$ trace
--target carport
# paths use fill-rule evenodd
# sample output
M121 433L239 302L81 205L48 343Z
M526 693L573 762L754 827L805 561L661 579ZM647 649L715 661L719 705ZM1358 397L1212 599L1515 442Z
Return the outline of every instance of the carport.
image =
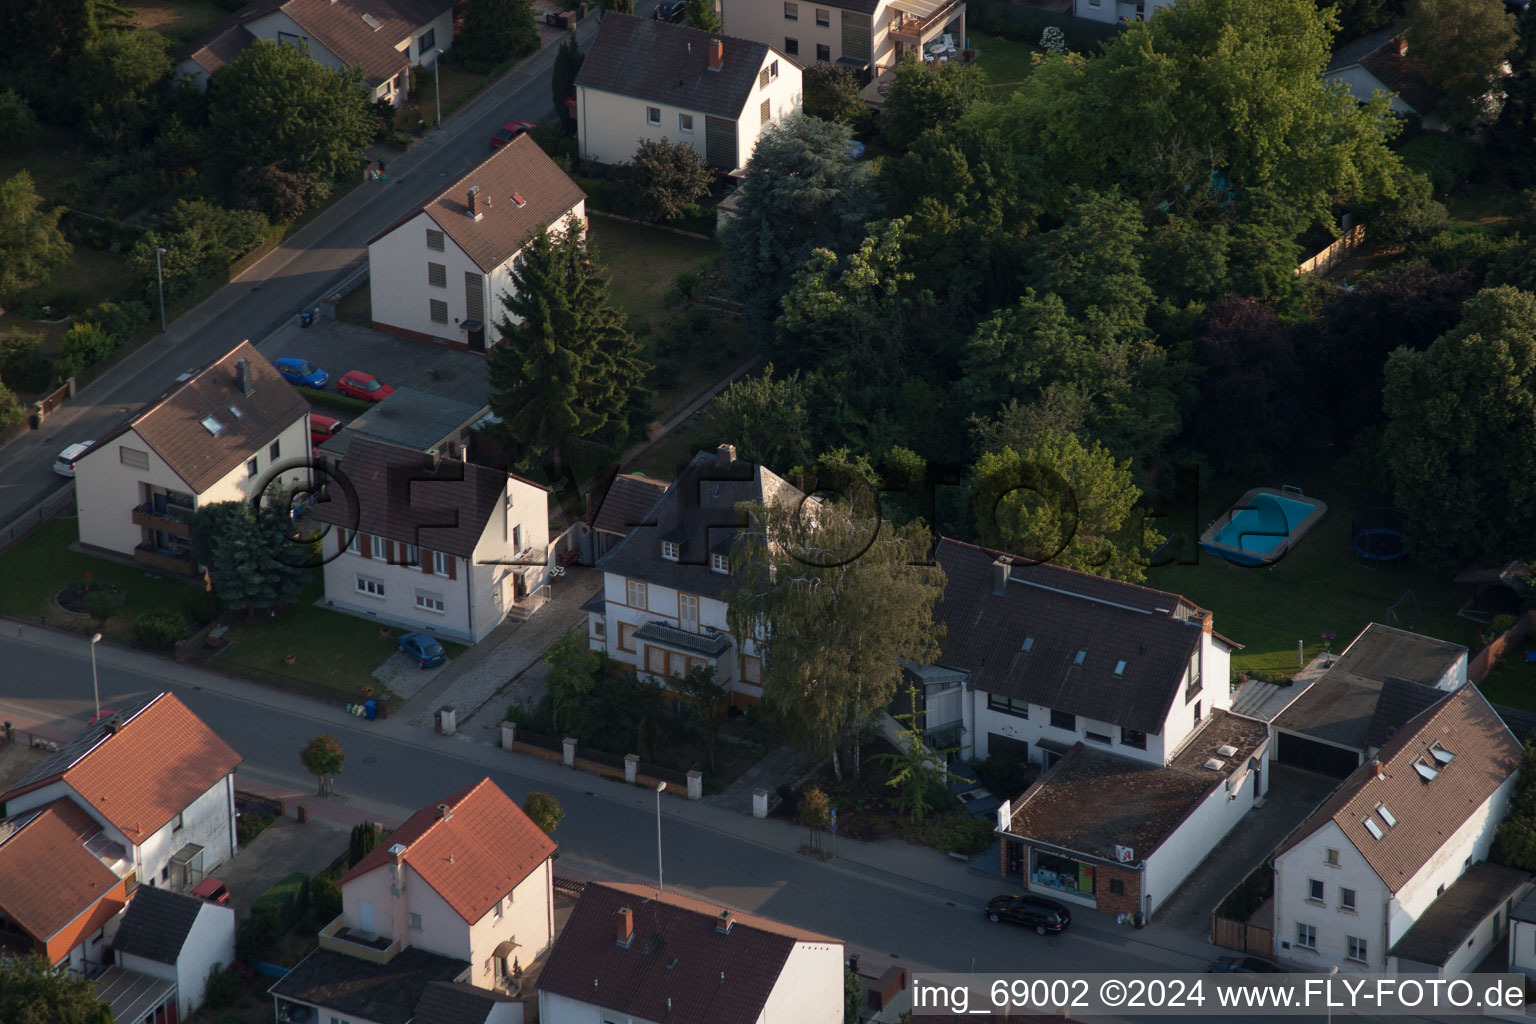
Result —
M177 1024L178 1016L177 986L175 982L157 978L113 966L94 980L97 998L109 1004L115 1024Z
M1361 752L1332 744L1307 736L1291 732L1277 731L1276 761L1281 764L1341 779L1352 773L1360 764Z

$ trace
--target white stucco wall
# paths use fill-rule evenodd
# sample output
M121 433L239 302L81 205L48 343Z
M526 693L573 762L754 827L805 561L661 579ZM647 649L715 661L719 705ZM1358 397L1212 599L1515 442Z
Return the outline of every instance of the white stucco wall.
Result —
M604 599L606 603L605 638L590 640L599 649L606 649L613 658L643 671L646 643L642 640L630 640L634 650L627 651L620 648L620 625L639 626L651 621L662 621L680 629L678 589L647 583L647 609L630 606L627 602L627 578L613 573L604 573ZM703 595L694 595L699 597L699 626L712 627L730 640L730 647L716 661L716 681L734 691L752 699L761 699L762 687L741 680L739 652L754 657L760 656L757 644L750 639L742 649L730 635L727 604L719 599Z
M247 30L257 38L279 43L279 33L297 37L306 44L308 55L318 63L330 70L345 69L346 63L313 38L284 12L278 10L261 17L252 19L244 23Z
M449 5L436 18L416 28L411 34L406 48L409 60L414 65L420 65L429 72L435 60L432 49L447 51L453 48L453 9ZM421 37L430 29L434 34L433 45L423 52L420 46Z
M135 954L118 953L118 964L127 970L164 980L174 982L178 982L178 973L175 965L164 964ZM184 999L178 993L178 1006L182 1008L182 1013L186 1012Z
M1449 888L1472 863L1486 859L1499 823L1503 821L1508 800L1517 776L1511 775L1436 852L1430 859L1397 893L1390 921L1390 942L1396 942L1435 899L1441 886Z
M539 1009L538 1018L540 1024L603 1024L607 1021L622 1021L626 1024L655 1024L639 1018L618 1014L614 1011L606 1011L595 1005L541 990L538 994Z
M233 907L204 903L184 943L176 969L181 1014L183 1018L202 1005L208 976L214 964L227 965L235 960L236 913Z
M1529 977L1536 978L1536 923L1515 921L1510 923L1509 969L1512 972L1523 972Z
M473 925L465 925L459 917L468 945L462 956L471 963L471 983L483 988L494 987L495 971L490 961L496 948L502 941L512 940L518 943L514 955L524 969L548 948L552 940L553 893L551 863L546 859L510 893L501 899L501 916L489 911Z
M367 931L361 907L366 903L371 909L372 933L392 940L409 940L408 917L406 913L410 878L406 878L398 897L391 892L392 872L389 864L349 880L342 888L342 916L345 926L353 930Z
M841 944L796 942L787 958L758 1018L759 1024L779 1024L784 1021L802 1024L838 1024L843 1020L844 948Z

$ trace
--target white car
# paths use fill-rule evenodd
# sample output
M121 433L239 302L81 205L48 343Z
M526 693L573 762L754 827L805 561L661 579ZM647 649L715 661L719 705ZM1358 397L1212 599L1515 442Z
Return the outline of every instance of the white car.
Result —
M76 476L75 466L78 459L96 442L92 441L87 441L70 445L59 454L53 465L53 470L60 475L71 478Z

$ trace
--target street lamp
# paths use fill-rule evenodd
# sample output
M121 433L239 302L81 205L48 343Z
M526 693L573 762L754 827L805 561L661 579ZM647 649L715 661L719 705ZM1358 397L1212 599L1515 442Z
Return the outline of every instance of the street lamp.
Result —
M661 805L660 796L665 790L667 784L663 781L657 783L656 789L657 829L658 880L658 890L663 890L661 831Z
M1330 981L1330 990L1328 997L1327 1022L1331 1024L1331 1008L1332 1004L1331 989L1331 980L1339 972L1339 967L1335 964L1329 968L1328 974Z
M90 647L93 683L93 692L95 704L95 716L93 723L99 720L101 712L100 706L96 656L96 646L102 639L102 634L96 632L91 638Z
M159 297L160 315L162 326L162 333L166 333L166 325L162 269L161 258L167 251L162 247L157 247L155 251L157 274L157 282Z
M440 126L441 118L440 79L439 70L440 58L443 53L442 48L438 48L433 51L434 57L434 96L436 107L436 118L435 125Z

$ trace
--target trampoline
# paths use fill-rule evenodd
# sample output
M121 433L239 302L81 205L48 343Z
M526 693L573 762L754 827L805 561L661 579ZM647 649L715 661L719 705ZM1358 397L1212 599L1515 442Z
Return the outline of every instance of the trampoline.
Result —
M1354 519L1351 531L1351 547L1360 562L1371 566L1395 563L1407 555L1406 540L1401 528L1401 517L1394 509L1378 507L1363 509Z

